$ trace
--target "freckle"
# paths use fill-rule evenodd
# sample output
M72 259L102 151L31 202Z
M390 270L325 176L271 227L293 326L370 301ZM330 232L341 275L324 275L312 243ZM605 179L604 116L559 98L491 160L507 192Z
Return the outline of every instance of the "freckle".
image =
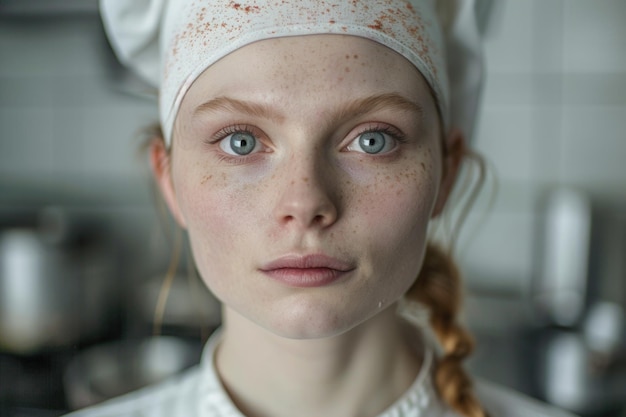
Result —
M303 181L306 183L308 183L309 179L308 177L303 177Z
M293 180L289 183L292 185L296 184L295 183L295 181Z
M345 72L349 73L350 72L350 68L349 67L345 67Z
M350 59L350 55L345 55L346 60L347 59Z

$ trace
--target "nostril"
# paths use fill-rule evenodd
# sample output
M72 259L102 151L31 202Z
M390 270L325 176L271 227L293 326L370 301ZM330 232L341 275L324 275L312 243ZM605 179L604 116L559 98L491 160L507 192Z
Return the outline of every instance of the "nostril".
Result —
M312 181L311 177L302 177L302 181L298 181L281 192L275 206L274 211L276 218L282 226L293 225L304 228L313 226L317 228L324 228L332 224L336 220L338 208L330 188L329 190L323 182Z
M313 219L312 223L320 225L318 224L320 224L324 223L325 219L325 216L320 214L317 214Z
M283 224L287 224L291 223L300 222L297 220L301 220L303 225L308 226L315 226L322 227L332 222L331 220L331 216L324 214L317 214L312 217L309 217L310 221L307 222L304 216L300 219L300 216L294 215L283 215L282 220Z

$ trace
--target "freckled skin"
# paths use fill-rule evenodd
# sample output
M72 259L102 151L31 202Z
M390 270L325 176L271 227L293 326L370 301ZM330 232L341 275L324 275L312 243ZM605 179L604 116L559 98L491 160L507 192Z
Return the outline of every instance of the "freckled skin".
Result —
M200 275L217 297L232 311L276 334L292 338L321 338L343 333L380 312L380 299L387 305L397 301L414 281L422 262L427 225L436 201L441 177L440 143L441 135L434 101L420 73L405 59L379 44L360 38L336 35L318 35L267 40L245 46L212 65L196 80L183 100L176 122L172 155L172 176L175 200L170 204L181 213ZM354 265L353 271L331 285L305 289L291 288L272 280L258 270L262 265L286 254L323 253ZM219 146L203 142L225 127L234 124L250 125L264 133L261 142L270 151L253 154L244 163L220 159ZM407 139L385 155L371 155L347 149L359 130L373 122L386 122L403 131ZM384 109L349 119L340 119L341 109L353 100L386 93L399 93L422 106L423 116ZM210 99L224 96L266 105L281 116L279 121L227 111L194 117L195 108ZM361 61L347 72L345 59Z

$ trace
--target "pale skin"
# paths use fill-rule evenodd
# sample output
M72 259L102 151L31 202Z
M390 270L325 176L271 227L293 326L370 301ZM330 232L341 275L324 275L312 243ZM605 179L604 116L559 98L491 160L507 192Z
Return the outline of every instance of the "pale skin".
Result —
M187 230L197 268L206 284L223 303L223 334L215 359L220 378L238 407L248 416L374 416L387 409L411 384L420 368L420 352L412 346L414 330L408 330L395 313L395 305L416 278L423 259L428 221L442 211L464 152L463 135L456 129L443 135L436 105L425 81L411 63L386 47L354 36L318 35L260 41L242 48L213 64L196 80L184 98L177 116L171 151L158 141L150 147L154 176L176 221ZM312 286L293 286L265 270L276 259L320 254L338 261L343 269L329 282Z

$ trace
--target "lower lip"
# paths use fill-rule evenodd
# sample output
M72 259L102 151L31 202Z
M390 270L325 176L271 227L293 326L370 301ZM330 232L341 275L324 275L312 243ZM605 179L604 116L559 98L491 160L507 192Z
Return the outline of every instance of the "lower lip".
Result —
M291 287L308 288L326 286L338 280L350 272L327 268L280 268L277 269L262 271L271 278L284 284Z

